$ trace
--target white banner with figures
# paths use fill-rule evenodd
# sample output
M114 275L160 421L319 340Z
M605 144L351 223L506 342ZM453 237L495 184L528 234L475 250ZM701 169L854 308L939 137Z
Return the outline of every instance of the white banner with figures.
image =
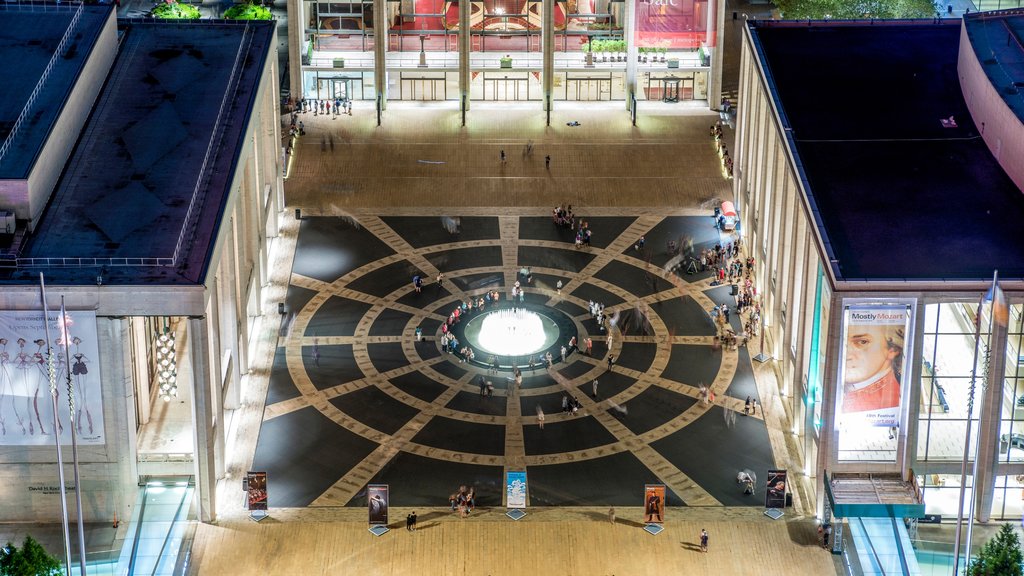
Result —
M85 445L101 445L105 443L96 319L94 311L68 311L66 319L68 339L66 353L59 310L50 310L49 330L57 383L58 423L54 423L50 386L46 335L42 311L0 311L0 445L37 446L53 446L55 433L60 435L62 444L70 444L72 425L76 430L79 443ZM69 414L67 378L70 373L76 413Z

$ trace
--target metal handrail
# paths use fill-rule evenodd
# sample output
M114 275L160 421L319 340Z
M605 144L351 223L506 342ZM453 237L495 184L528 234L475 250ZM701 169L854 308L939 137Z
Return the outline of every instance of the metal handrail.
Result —
M43 85L48 78L58 59L63 53L80 18L85 5L80 2L65 32L35 86L27 99L26 103L11 129L4 142L0 147L0 163L12 145L15 138L21 127L28 117L29 112L42 90Z

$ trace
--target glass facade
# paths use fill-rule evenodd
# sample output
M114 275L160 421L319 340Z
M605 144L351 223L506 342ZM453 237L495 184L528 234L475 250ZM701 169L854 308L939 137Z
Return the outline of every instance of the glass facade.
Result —
M1017 304L1010 306L1010 311L1004 371L1000 433L999 458L1000 462L1024 462L1024 318L1024 306Z

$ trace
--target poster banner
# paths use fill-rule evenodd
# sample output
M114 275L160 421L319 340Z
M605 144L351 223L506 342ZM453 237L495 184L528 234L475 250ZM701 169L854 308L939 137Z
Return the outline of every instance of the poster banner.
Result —
M714 40L709 41L707 30L709 3L705 0L637 0L636 7L635 41L639 47L695 48L706 42L710 45L714 45Z
M768 470L767 477L765 503L765 507L769 509L784 509L786 504L787 484L787 470Z
M909 329L911 308L905 304L898 305L848 306L845 311L841 360L839 406L838 420L841 427L847 428L859 426L888 427L899 427L903 391L902 382L907 360L904 349Z
M57 381L58 421L55 427L51 401L46 334L42 311L0 311L0 445L35 446L53 446L55 433L59 434L62 444L71 444L71 426L75 427L78 443L82 445L101 445L105 443L100 368L95 311L68 311L66 321L69 337L67 354L62 336L60 311L51 311L48 320ZM76 414L69 415L67 375L70 370Z
M507 502L506 507L516 509L526 508L527 480L525 471L519 471L515 472L506 472L506 498Z
M267 473L251 471L247 473L247 497L248 509L251 511L259 510L266 511L268 507L267 478Z
M666 485L645 485L644 508L644 522L660 524L664 522L665 497Z
M389 492L389 485L368 485L367 489L369 520L369 525L388 525Z

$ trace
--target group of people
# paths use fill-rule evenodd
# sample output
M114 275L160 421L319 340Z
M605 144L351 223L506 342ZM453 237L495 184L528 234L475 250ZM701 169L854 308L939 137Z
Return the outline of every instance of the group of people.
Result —
M468 487L462 484L457 492L452 494L449 498L450 506L452 511L457 511L460 517L467 517L475 507L475 487Z
M733 175L733 161L723 140L722 123L720 119L716 124L711 127L710 133L714 140L716 148L727 174L730 179Z
M475 361L475 353L470 346L460 347L461 343L452 331L452 327L461 322L462 318L484 312L490 306L499 302L502 294L497 290L492 290L477 298L470 298L457 304L449 315L446 321L441 327L442 334L441 339L442 349L448 353L457 353L460 357L460 363ZM422 277L416 274L413 278L414 287L416 292L422 292ZM438 281L438 287L443 281L443 275L439 274Z
M557 226L566 227L571 229L575 229L575 222L571 204L567 206L562 205L558 206L553 209L553 221Z
M741 244L741 240L737 237L735 241L723 245L719 243L714 246L702 250L700 260L700 270L702 272L713 269L717 271L725 267L724 264L739 255ZM719 215L715 215L716 220Z
M297 103L292 102L293 111L304 113L312 112L316 116L320 114L331 114L333 105L333 113L335 116L343 114L352 115L352 104L351 100L338 98L333 99L312 99L302 98Z
M562 412L567 414L576 415L583 406L575 396L571 396L567 394L563 394L561 402L562 408Z
M591 316L596 322L600 331L603 332L606 330L606 323L613 326L614 322L610 319L609 314L606 314L605 309L605 304L593 301L589 301L589 312ZM591 352L592 343L589 338L587 340L587 350L588 356ZM609 350L611 347L609 344Z

